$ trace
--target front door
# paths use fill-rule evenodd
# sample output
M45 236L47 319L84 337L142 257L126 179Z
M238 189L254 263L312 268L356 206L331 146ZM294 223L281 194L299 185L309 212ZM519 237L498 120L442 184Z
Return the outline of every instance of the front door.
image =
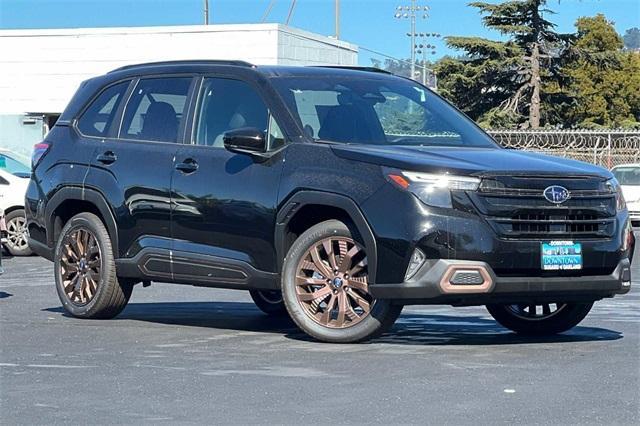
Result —
M180 148L177 155L172 184L173 201L172 228L175 249L173 266L176 280L217 283L246 285L249 275L275 271L275 251L273 240L276 216L278 187L283 163L284 137L257 90L247 82L224 78L205 78L199 91L191 143ZM258 128L266 133L273 156L268 159L257 159L248 155L232 153L223 147L224 132L242 127ZM200 255L200 262L193 259Z

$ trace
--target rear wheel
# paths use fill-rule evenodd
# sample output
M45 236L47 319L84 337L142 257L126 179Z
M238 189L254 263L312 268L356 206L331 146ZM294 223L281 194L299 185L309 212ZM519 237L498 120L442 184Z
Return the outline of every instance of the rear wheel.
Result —
M282 279L283 298L290 316L301 329L312 337L325 342L340 343L350 343L370 339L382 333L393 324L401 312L402 306L394 305L386 300L375 300L369 292L368 265L366 253L362 244L357 241L347 225L337 220L330 220L316 225L304 232L293 244L285 260Z
M116 270L110 237L103 223L96 215L89 213L80 213L69 220L61 232L60 237L56 246L54 262L56 286L57 292L65 310L73 316L83 318L112 318L118 315L125 307L131 295L133 283L126 281L119 281L116 275Z
M250 290L250 294L252 299L258 308L263 312L271 316L285 316L287 313L283 300L281 291L275 290Z
M7 238L6 247L9 252L14 256L30 256L32 252L28 245L25 211L23 209L13 210L13 211L6 215Z
M579 304L564 303L558 302L557 303L535 304L500 305L487 305L487 309L494 319L503 326L520 334L527 335L550 335L564 332L578 325L586 316L592 308L593 303Z

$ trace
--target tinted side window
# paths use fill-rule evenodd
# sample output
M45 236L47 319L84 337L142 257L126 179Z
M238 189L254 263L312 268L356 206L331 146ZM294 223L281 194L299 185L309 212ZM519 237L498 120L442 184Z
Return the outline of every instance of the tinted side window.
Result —
M140 80L128 102L125 110L122 127L120 133L120 138L164 142L177 142L178 130L185 111L188 92L192 77L174 77L172 78L153 78Z
M204 81L198 115L196 131L196 144L217 147L223 147L223 135L227 131L244 127L252 127L267 132L269 125L269 113L266 106L258 94L245 82L237 80L217 78L209 78Z
M119 105L130 82L126 81L111 86L104 90L89 106L82 115L78 121L77 126L80 132L85 135L90 136L102 137L106 136Z

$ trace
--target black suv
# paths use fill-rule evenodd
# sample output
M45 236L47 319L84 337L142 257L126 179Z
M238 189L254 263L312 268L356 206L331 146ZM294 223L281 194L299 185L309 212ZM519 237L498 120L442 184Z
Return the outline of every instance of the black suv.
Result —
M32 178L25 201L31 249L55 263L55 282L61 302L70 315L85 318L111 318L123 310L136 283L164 282L249 290L257 306L268 314L287 314L309 335L327 342L352 342L371 338L393 324L406 304L486 305L497 322L519 333L540 334L564 332L585 318L594 301L630 291L630 266L635 242L621 190L611 173L594 165L501 148L479 127L436 94L416 82L376 70L329 67L254 66L240 61L179 61L128 66L84 82L46 139L35 147Z

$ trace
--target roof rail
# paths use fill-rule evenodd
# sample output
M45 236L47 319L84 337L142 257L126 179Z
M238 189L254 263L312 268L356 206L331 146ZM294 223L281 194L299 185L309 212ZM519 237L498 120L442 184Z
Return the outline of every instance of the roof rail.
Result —
M196 60L177 60L153 62L144 63L128 65L117 68L108 72L111 73L126 70L155 66L176 65L226 65L246 67L252 67L256 66L246 61L238 60L207 60L200 59Z
M374 72L386 74L394 74L390 72L379 68L367 66L351 66L331 65L314 65L310 67L321 68L326 68L345 69L363 71L370 72Z

